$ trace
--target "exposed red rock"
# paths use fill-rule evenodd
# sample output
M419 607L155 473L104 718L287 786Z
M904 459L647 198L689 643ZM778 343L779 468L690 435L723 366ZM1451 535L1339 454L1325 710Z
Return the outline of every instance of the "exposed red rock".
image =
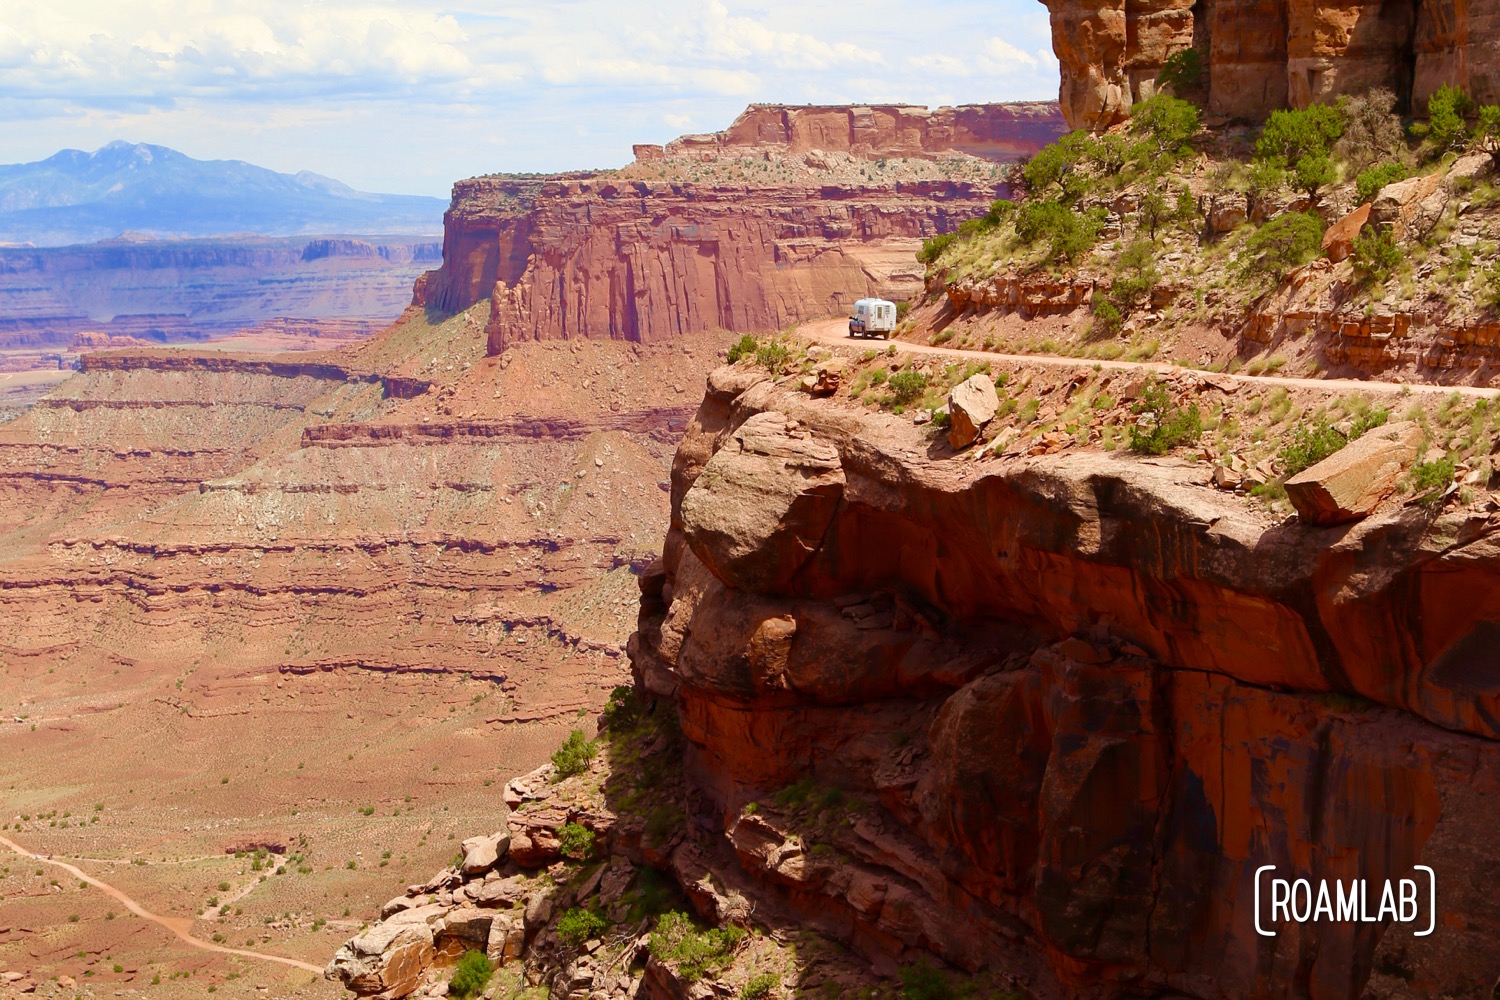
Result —
M724 133L680 138L657 154L654 147L623 171L540 179L478 178L457 183L448 215L443 267L418 282L416 303L452 312L489 298L492 308L486 326L490 354L519 341L589 337L654 342L704 330L758 331L842 310L864 294L906 295L920 289L921 273L912 256L922 238L951 230L1008 190L996 166L1044 146L1063 130L1052 104L976 105L935 111L912 107L822 108L752 107Z
M641 621L630 649L640 689L674 700L689 747L685 764L706 850L733 848L736 874L880 963L933 953L962 968L1027 970L1024 985L1037 996L1118 996L1154 990L1217 998L1467 995L1500 975L1500 905L1483 885L1498 856L1483 835L1500 782L1499 691L1484 664L1500 606L1500 550L1495 520L1389 512L1336 531L1300 524L1271 527L1171 467L1085 454L975 466L935 457L911 422L849 409L732 368L717 371L673 465L673 521L660 571L643 575ZM1418 939L1410 927L1355 923L1282 926L1274 938L1254 931L1254 873L1263 864L1312 878L1402 878L1424 863L1439 871L1437 933ZM744 436L780 435L755 453L834 454L843 485L835 511L812 522L793 497L807 478L802 463L743 465ZM779 790L804 782L856 799L847 821L820 826L838 862L819 864ZM716 522L755 497L762 513L732 530Z
M1191 46L1202 54L1209 109L1216 114L1256 118L1287 105L1301 107L1382 85L1420 108L1441 84L1458 84L1483 104L1500 100L1500 52L1491 41L1500 29L1500 4L1486 0L1471 5L1436 1L1335 3L1318 0L1214 0L1193 4L1181 0L1138 5L1119 0L1044 0L1051 13L1053 44L1062 73L1060 104L1071 127L1099 129L1124 119L1131 103L1151 96L1166 58Z

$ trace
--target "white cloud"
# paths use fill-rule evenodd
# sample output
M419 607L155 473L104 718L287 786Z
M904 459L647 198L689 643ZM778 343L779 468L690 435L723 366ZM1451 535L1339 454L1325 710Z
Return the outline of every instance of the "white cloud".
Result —
M162 142L198 156L245 158L281 169L312 169L369 189L444 192L447 179L484 171L599 166L624 162L632 142L664 141L685 128L722 128L748 101L940 103L1054 97L1057 75L1045 10L1032 0L931 0L920 7L905 0L833 0L815 5L791 0L555 0L543 6L511 0L346 0L130 0L8 0L0 24L0 162L40 158L65 145L89 149L115 138Z

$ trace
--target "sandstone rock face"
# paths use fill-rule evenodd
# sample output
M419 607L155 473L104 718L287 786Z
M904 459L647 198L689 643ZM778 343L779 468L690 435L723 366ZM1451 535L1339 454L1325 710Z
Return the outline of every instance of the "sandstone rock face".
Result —
M445 223L444 264L417 283L416 304L452 313L489 297L492 310L486 326L490 354L518 341L588 337L654 342L704 330L760 331L848 308L863 295L905 296L920 289L920 271L912 256L922 239L952 229L1008 192L1004 183L943 179L940 170L909 178L869 179L869 161L903 156L933 162L965 157L1002 162L1033 152L1063 132L1063 122L1051 104L1016 104L929 110L915 107L825 108L751 107L727 132L678 139L658 155L650 149L621 174L568 174L546 179L478 178L457 183ZM698 179L698 164L736 163L752 153L789 166L786 179L752 182L734 171L714 180ZM866 164L825 181L820 174L819 157Z
M1131 103L1151 96L1162 65L1170 55L1193 46L1202 54L1211 113L1256 118L1285 106L1301 107L1384 85L1419 109L1441 84L1459 84L1483 104L1500 100L1500 3L1490 0L1467 4L1438 0L1385 3L1374 0L1206 0L1192 5L1179 0L1139 4L1128 0L1042 0L1049 7L1054 45L1061 71L1060 105L1072 128L1101 129L1125 118Z
M700 851L731 850L733 867L714 869L727 885L743 879L876 961L904 963L931 952L964 969L1006 969L1035 997L1169 995L1227 1000L1462 995L1500 975L1500 903L1484 884L1500 857L1486 835L1500 783L1500 688L1488 650L1500 617L1500 536L1489 521L1380 512L1338 535L1296 522L1273 527L1231 498L1182 481L1184 470L1085 454L978 466L930 457L919 427L880 415L856 414L761 380L730 397L727 377L694 419L674 470L674 523L630 648L639 690L671 698L678 708ZM732 575L706 568L709 506L688 502L745 425L794 423L836 452L845 492L813 549L772 544L739 553ZM1435 934L1417 939L1409 927L1359 923L1278 926L1274 938L1255 933L1255 870L1267 864L1294 878L1407 878L1418 863L1441 871ZM858 803L811 821L786 788L820 801ZM804 477L789 464L783 496Z
M834 447L790 423L783 413L772 411L754 415L734 431L729 443L714 455L682 502L687 541L707 567L722 580L745 589L786 584L819 545L842 496L845 479Z
M1322 461L1287 480L1285 486L1288 497L1304 520L1321 525L1337 524L1367 516L1379 502L1389 496L1407 467L1417 456L1423 430L1415 422L1403 421L1376 428Z
M949 444L955 448L965 447L976 440L984 424L993 418L999 407L999 399L992 380L983 374L977 374L956 385L948 394L948 404L951 423L948 435Z
M371 1000L396 1000L410 995L416 988L424 971L432 962L435 954L432 930L426 922L388 922L373 927L341 947L331 962L326 973L327 978L340 980L352 991Z
M1426 234L1441 217L1448 198L1443 172L1439 171L1425 176L1410 178L1390 184L1381 190L1371 204L1369 220L1376 227L1390 232L1399 241L1414 239Z
M461 867L466 875L482 874L494 867L509 847L510 839L508 832L502 831L491 835L466 839L462 844L464 855Z

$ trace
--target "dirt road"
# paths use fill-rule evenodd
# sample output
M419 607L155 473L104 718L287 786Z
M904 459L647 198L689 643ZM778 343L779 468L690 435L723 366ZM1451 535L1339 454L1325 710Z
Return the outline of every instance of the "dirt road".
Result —
M1456 392L1467 398L1500 398L1500 389L1463 386L1447 386L1352 379L1326 379L1204 372L1205 377L1237 383L1294 388L1314 388L1326 391L1356 391L1379 394L1449 394ZM1105 369L1149 371L1163 374L1191 370L1170 364L1155 362L1107 361L1034 354L1020 355L932 346L892 340L900 350L915 353L1073 369L1092 369L1097 366ZM886 342L879 340L865 340L848 337L848 318L838 318L812 321L797 328L794 333L804 338L830 344L884 349Z
M89 875L71 864L37 855L5 837L0 835L0 844L25 858L62 869L82 881L98 889L118 901L133 913L166 929L187 945L205 951L278 963L321 975L324 969L295 959L247 950L228 948L193 937L191 933L192 917L163 917L150 912L122 891Z

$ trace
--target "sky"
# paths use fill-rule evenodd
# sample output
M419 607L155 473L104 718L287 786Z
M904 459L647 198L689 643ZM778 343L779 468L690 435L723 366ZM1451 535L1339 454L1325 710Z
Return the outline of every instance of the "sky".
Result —
M1044 6L1036 0L809 0L742 3L723 0L560 0L463 6L423 0L5 0L0 5L0 164L42 159L65 147L92 150L116 139L167 145L199 159L240 159L281 171L313 170L369 191L447 196L453 179L487 173L613 167L629 162L632 142L664 142L682 133L720 130L751 102L948 104L1057 98L1058 75Z

